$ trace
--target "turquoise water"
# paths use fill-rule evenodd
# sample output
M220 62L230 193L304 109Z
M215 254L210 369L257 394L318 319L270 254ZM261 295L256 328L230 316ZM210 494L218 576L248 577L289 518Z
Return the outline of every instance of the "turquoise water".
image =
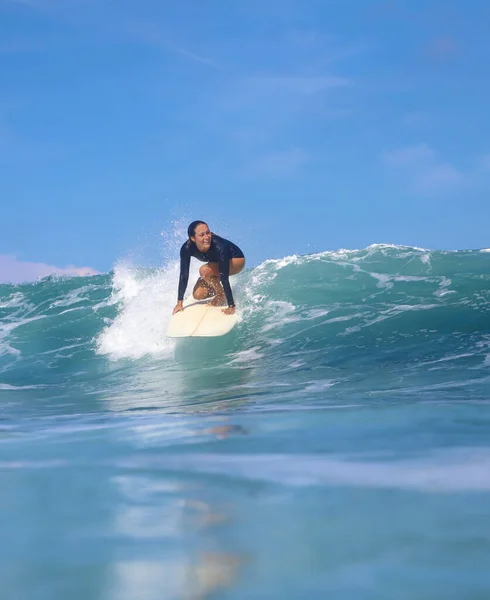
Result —
M226 338L170 340L163 335L176 297L177 263L155 270L119 266L109 275L67 279L48 278L34 284L0 287L0 566L2 599L101 599L136 600L218 598L487 599L490 594L490 251L440 252L380 245L361 250L331 252L268 261L239 275L232 283L242 319Z

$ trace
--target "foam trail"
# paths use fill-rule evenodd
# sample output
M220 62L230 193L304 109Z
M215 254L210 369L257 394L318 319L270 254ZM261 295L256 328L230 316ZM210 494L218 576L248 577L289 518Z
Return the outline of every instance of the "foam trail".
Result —
M97 341L97 351L115 360L123 358L138 359L146 355L164 356L170 355L175 345L175 341L165 337L165 332L176 303L179 273L179 261L174 257L179 256L180 246L186 238L184 220L174 222L171 231L162 231L164 267L156 270L147 270L122 262L115 267L112 282L113 289L109 303L117 306L118 313L116 317L100 334ZM190 294L192 282L197 280L199 265L193 260L190 268L189 283L186 294Z
M287 454L248 455L232 454L225 455L211 454L201 454L190 457L182 455L166 459L150 459L152 466L159 466L165 469L190 470L195 472L269 482L292 486L317 486L325 485L359 487L400 489L422 491L453 492L490 492L490 454L488 448L467 449L461 448L456 451L440 452L419 460L400 460L396 462L371 462L336 459L304 454L291 455Z
M106 327L100 335L97 344L97 349L99 353L108 355L111 359L130 358L136 359L148 354L165 354L170 352L174 345L172 341L164 336L175 302L176 291L175 280L178 275L178 262L164 269L149 275L136 268L122 265L115 269L113 279L113 293L111 301L118 305L118 314L112 323Z

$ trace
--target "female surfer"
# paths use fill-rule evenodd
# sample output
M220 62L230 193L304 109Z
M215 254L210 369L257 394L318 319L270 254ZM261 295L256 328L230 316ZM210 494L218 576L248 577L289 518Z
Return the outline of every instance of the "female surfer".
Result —
M235 314L235 305L229 280L229 275L234 275L243 270L245 263L245 258L241 249L233 243L215 234L210 232L208 225L204 222L198 220L191 223L188 228L189 239L182 245L180 252L180 274L178 290L178 302L173 310L173 314L184 309L183 304L184 294L188 284L190 260L192 256L205 263L200 269L200 274L193 291L193 298L200 300L215 296L211 302L215 306L229 305L222 312L228 315Z

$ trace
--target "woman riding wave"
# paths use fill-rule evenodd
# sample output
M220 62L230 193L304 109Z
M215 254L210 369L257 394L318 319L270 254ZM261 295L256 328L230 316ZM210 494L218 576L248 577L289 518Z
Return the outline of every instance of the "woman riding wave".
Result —
M183 304L184 295L188 284L190 260L192 256L205 264L199 270L200 276L193 290L193 297L198 300L205 299L214 296L211 304L215 306L223 306L227 304L227 308L222 310L223 314L231 315L235 313L235 305L229 280L229 276L234 275L242 271L245 265L245 258L243 252L237 245L211 232L205 222L197 220L191 223L188 228L189 239L182 245L180 252L180 274L178 290L178 302L173 310L173 314L184 309Z

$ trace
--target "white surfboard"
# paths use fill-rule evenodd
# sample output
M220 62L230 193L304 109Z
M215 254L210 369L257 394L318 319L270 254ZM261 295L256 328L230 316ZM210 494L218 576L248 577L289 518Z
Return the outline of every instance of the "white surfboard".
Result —
M179 312L172 316L166 332L166 336L174 338L181 337L212 337L225 335L234 327L238 320L237 313L230 315L225 315L222 311L224 307L214 307L205 302L198 302L191 297L189 300L184 302L184 310Z

